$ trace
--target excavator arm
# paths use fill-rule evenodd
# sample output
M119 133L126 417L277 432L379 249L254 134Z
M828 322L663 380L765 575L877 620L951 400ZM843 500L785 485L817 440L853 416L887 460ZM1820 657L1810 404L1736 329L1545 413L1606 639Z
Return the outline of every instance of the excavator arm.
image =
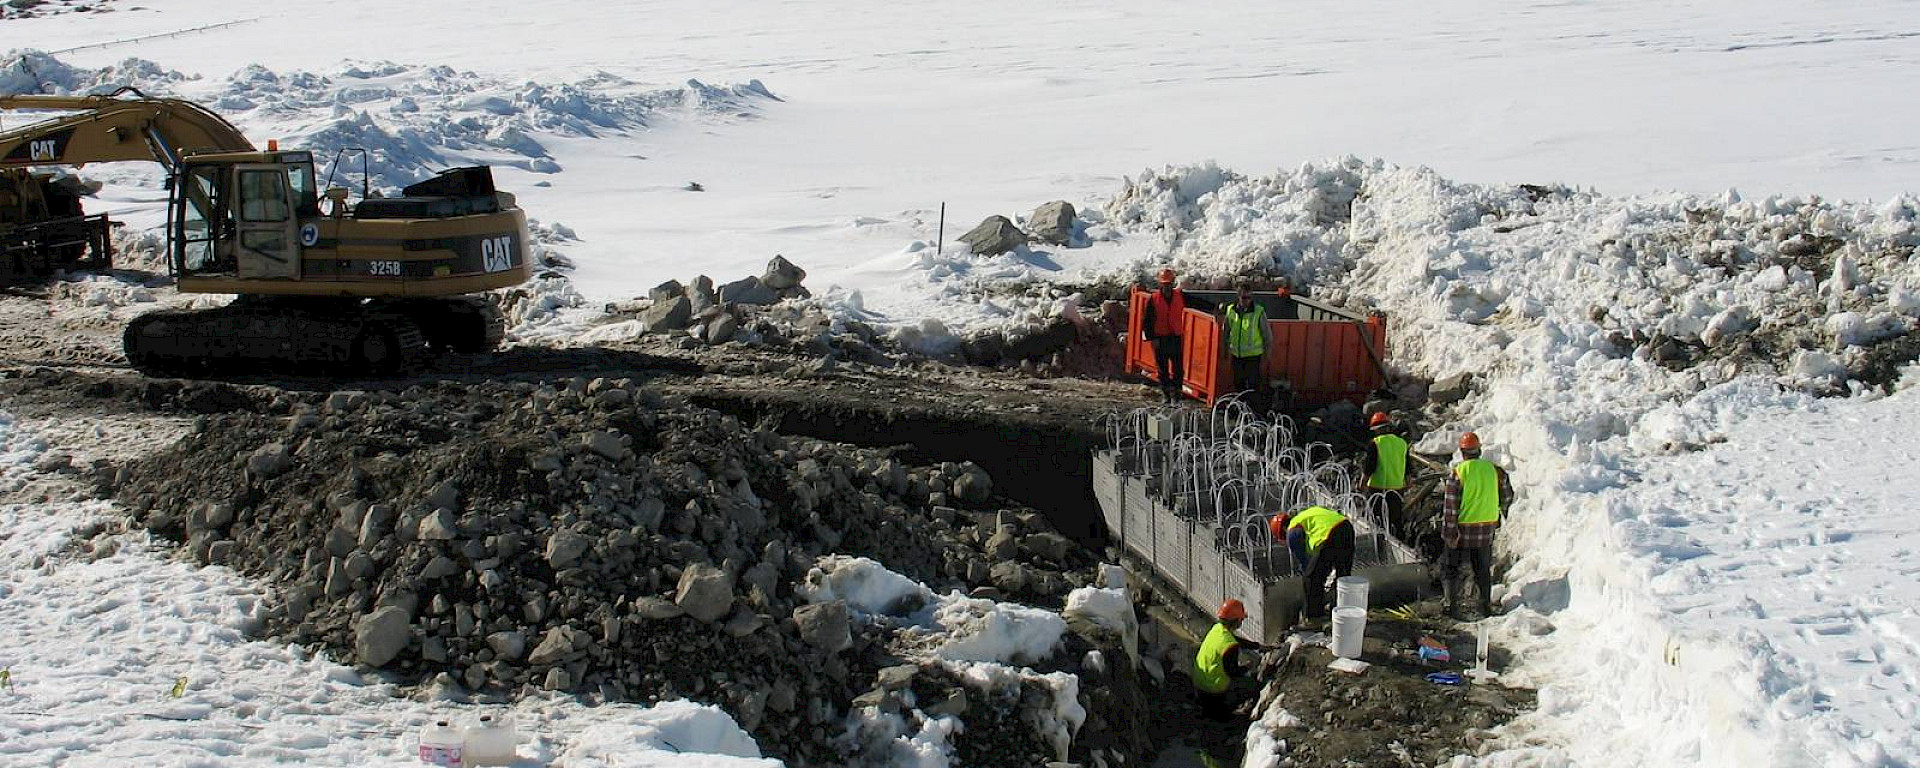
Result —
M255 152L254 146L230 122L199 105L177 99L157 98L121 98L117 94L104 96L0 95L0 111L57 111L70 113L0 133L0 169L56 165L77 166L95 162L154 161L176 171L183 157L199 152Z

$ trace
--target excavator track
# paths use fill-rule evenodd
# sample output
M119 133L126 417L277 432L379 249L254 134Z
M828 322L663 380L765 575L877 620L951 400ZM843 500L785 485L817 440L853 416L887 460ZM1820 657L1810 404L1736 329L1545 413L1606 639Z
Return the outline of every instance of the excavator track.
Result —
M490 352L505 334L502 317L489 301L474 297L364 302L355 300L244 296L226 307L198 310L164 310L137 317L124 333L125 355L134 367L154 375L188 376L263 370L305 374L389 376L425 367L437 352Z

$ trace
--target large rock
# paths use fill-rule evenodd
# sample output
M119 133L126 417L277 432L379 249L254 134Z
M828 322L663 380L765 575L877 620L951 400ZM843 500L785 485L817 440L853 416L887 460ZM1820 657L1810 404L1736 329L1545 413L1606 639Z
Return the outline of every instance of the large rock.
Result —
M255 451L249 456L247 463L248 473L255 477L270 478L281 474L291 467L291 455L285 444L275 442L266 444Z
M780 255L776 255L768 264L760 282L773 291L783 291L798 287L807 275L805 270L792 263Z
M418 530L418 538L424 541L440 541L451 540L457 537L457 526L453 515L449 510L438 510L427 516L420 522Z
M551 567L557 570L562 569L576 562L593 544L593 539L585 535L569 530L561 530L555 532L549 539L545 556Z
M382 667L394 659L408 644L411 638L411 621L408 612L398 607L388 606L374 611L362 617L355 626L355 653L361 663L371 667Z
M732 578L725 572L704 562L688 566L683 572L678 585L675 602L692 617L704 622L718 621L729 614L733 605Z
M732 303L752 305L771 305L778 301L778 295L757 277L748 277L719 287L718 296L721 303Z
M487 636L486 641L497 659L512 661L520 659L525 650L526 641L524 634L518 631L502 631L492 633Z
M693 312L692 304L686 296L681 295L658 300L641 315L641 321L648 331L657 333L666 332L683 328L691 321Z
M527 658L528 663L537 666L544 666L560 663L577 651L583 650L586 642L590 640L585 633L568 627L561 626L550 629L539 644Z
M1437 380L1429 387L1428 398L1431 405L1440 406L1452 404L1464 399L1472 391L1473 379L1471 373L1460 373Z
M621 440L620 435L610 431L602 430L596 430L584 435L582 439L583 445L594 453L610 460L619 460L625 453L626 449Z
M698 277L690 284L686 286L684 293L691 303L691 311L696 314L702 312L718 303L718 297L712 279L703 275Z
M676 280L669 280L649 290L649 298L656 302L665 301L684 294L686 288Z
M995 215L987 218L977 226L960 237L960 241L968 245L974 253L988 256L997 255L1011 251L1027 243L1027 236L1010 220L1004 216Z
M720 344L732 340L739 328L739 321L730 313L722 313L709 322L706 328L706 341L710 344Z
M1029 234L1036 240L1050 244L1064 246L1070 243L1076 212L1072 205L1064 201L1054 201L1042 205L1029 217L1028 224Z
M826 653L833 654L852 647L850 616L845 601L837 601L804 606L794 609L793 616L802 640Z
M1052 532L1041 532L1021 537L1018 543L1020 549L1032 555L1056 564L1064 564L1073 546L1073 542L1060 534Z

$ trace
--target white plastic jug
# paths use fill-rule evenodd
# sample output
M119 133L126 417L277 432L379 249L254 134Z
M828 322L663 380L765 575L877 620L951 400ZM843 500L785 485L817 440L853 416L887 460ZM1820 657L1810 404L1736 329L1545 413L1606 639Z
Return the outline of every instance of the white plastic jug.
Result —
M1361 654L1367 615L1364 609L1348 607L1343 607L1333 610L1331 646L1334 655L1343 658L1358 658Z
M467 766L509 766L515 761L517 736L510 718L482 715L475 724L469 726L465 731L463 757Z
M425 729L420 736L418 751L420 760L425 764L455 768L462 764L463 744L463 736L460 731L450 726L447 721L442 720Z
M1336 608L1357 608L1364 611L1368 608L1369 581L1365 577L1355 576L1346 576L1336 579Z

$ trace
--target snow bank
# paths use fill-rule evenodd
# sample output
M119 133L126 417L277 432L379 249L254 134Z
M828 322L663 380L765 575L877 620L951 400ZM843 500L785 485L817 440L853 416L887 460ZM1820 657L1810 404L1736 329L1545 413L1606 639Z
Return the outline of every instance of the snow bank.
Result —
M1823 507L1760 493L1743 493L1740 516L1716 519L1707 501L1735 494L1735 485L1668 497L1704 479L1666 470L1674 458L1750 430L1815 445L1822 465L1860 453L1851 428L1777 431L1770 423L1812 404L1805 394L1889 384L1896 373L1880 361L1902 343L1920 274L1910 259L1920 241L1911 199L1872 205L1786 197L1657 195L1621 199L1561 188L1477 186L1447 181L1431 171L1346 158L1254 179L1204 166L1142 174L1108 204L1109 214L1129 236L1161 238L1170 262L1200 280L1258 271L1315 285L1321 299L1385 310L1395 364L1430 379L1469 371L1481 377L1481 393L1458 405L1438 433L1476 429L1513 472L1521 497L1499 541L1511 559L1506 601L1516 612L1493 623L1501 640L1521 650L1513 681L1554 686L1542 712L1509 725L1506 761L1540 758L1539 743L1550 746L1549 762L1714 765L1913 762L1920 748L1901 714L1908 687L1828 662L1836 644L1808 626L1913 637L1912 612L1884 603L1854 613L1778 595L1793 574L1834 573L1832 554L1809 529ZM1895 547L1849 552L1843 575L1899 570ZM1807 479L1831 471L1756 454L1737 470ZM1905 659L1912 645L1882 640L1866 659ZM1730 616L1775 619L1729 632ZM1695 470L1725 476L1734 468L1721 464ZM1796 647L1779 642L1783 633L1808 639ZM1885 508L1879 499L1847 516Z
M779 761L760 758L759 749L748 734L718 707L679 700L661 703L629 714L619 721L584 727L557 756L560 763L574 768L763 768L782 765Z
M757 103L775 98L758 80L735 86L712 86L693 79L676 88L652 89L600 71L570 82L505 81L442 66L403 65L390 62L346 62L327 72L277 71L255 64L219 80L200 80L136 58L102 69L77 68L37 51L10 51L0 72L0 93L100 93L131 84L151 96L179 96L205 104L252 136L279 138L287 148L312 149L324 175L358 190L364 167L371 171L371 188L389 194L442 168L485 163L547 175L561 170L543 139L600 137L644 129L659 116L677 114L732 116L753 111ZM363 166L358 157L342 158L341 151L361 148L373 153L372 163Z

